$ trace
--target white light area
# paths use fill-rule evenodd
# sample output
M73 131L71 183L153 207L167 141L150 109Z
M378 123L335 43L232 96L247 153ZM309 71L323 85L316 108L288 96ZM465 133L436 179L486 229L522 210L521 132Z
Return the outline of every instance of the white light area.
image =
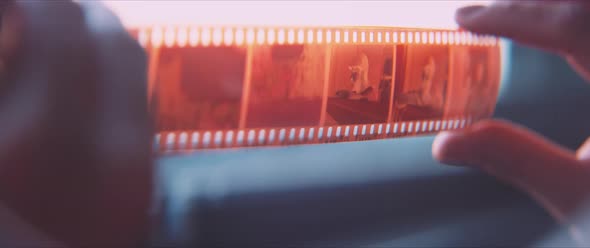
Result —
M472 4L487 5L492 1L470 1L466 0L444 1L439 0L403 1L179 1L145 0L105 0L104 2L120 16L124 24L129 28L159 25L250 25L297 26L383 26L455 29L457 26L454 20L454 13L458 8Z

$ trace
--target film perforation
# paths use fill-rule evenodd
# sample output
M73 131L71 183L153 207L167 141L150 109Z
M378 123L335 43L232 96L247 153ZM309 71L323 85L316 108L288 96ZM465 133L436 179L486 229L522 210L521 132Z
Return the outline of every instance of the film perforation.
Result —
M171 47L175 45L176 35L176 33L174 29L170 27L169 27L165 29L164 34L164 43L167 47Z
M316 137L314 136L315 132L315 128L311 127L309 130L308 135L308 140L311 141L317 141Z
M414 122L412 121L413 122L409 122L407 127L408 129L408 133L412 134L414 131Z
M212 31L211 43L215 46L219 46L222 44L223 40L223 33L221 28L217 27L218 28L213 28Z
M211 36L211 29L208 27L203 27L200 31L200 45L206 47L210 45L212 39Z
M454 118L447 120L421 120L397 123L384 123L353 125L341 125L316 128L317 127L281 128L277 133L277 129L264 129L204 131L202 136L198 131L163 132L154 135L154 151L163 151L207 149L272 145L289 145L342 142L347 141L360 141L381 138L410 136L418 134L424 134L447 130L454 130L470 126L472 117Z
M425 32L417 32L416 34L417 40L417 44L429 44L428 42L427 33Z
M142 28L138 30L137 38L140 44L145 47L151 46L158 47L163 45L168 47L205 46L259 45L288 44L328 44L332 43L375 44L391 43L399 44L461 45L478 46L496 46L497 38L487 35L481 35L463 31L421 31L361 30L351 30L346 29L340 30L332 28L296 28L262 27L193 27L187 26L167 27L153 26L155 27Z
M178 141L178 145L179 149L185 149L187 147L188 141L188 134L186 132L182 132L179 134Z
M235 31L234 36L233 34L234 40L234 44L240 46L244 43L245 38L245 34L243 29L239 28L238 27Z

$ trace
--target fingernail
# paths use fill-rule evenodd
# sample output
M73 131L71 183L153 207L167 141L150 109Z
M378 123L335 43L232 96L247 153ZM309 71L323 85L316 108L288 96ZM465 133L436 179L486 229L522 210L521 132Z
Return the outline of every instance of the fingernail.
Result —
M486 7L484 6L469 6L467 7L461 8L457 10L455 17L456 21L461 24L461 23L470 22L474 20L482 11L486 9Z

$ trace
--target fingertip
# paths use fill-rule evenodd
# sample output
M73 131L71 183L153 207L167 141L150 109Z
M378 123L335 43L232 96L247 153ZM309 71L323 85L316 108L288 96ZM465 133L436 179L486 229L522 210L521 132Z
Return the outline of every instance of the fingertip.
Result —
M478 18L486 7L484 6L469 6L458 9L455 14L455 21L463 28L468 28L472 26L474 22L476 22Z
M461 163L464 156L462 155L463 151L459 148L463 146L461 144L464 139L464 135L462 131L455 131L453 132L447 131L439 133L436 137L432 145L432 155L434 159L440 162L445 164L456 165Z
M504 134L510 131L513 127L511 124L496 120L480 121L467 129L456 131L447 131L439 133L436 137L432 145L432 156L438 161L445 164L454 165L468 165L477 166L481 159L482 149L485 150L488 146L491 147L508 140Z

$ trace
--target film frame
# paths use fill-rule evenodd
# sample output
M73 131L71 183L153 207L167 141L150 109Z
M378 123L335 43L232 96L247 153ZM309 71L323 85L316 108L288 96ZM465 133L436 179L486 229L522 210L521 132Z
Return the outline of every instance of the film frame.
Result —
M479 120L487 118L493 113L500 82L500 59L499 40L495 37L454 30L439 30L384 27L300 27L177 26L173 27L153 27L130 30L132 34L146 50L149 58L149 92L150 110L156 119L157 132L154 138L154 150L161 153L209 149L330 143L359 141L433 134L440 131L464 128ZM191 71L180 76L179 67L192 63ZM175 92L163 93L175 88Z

